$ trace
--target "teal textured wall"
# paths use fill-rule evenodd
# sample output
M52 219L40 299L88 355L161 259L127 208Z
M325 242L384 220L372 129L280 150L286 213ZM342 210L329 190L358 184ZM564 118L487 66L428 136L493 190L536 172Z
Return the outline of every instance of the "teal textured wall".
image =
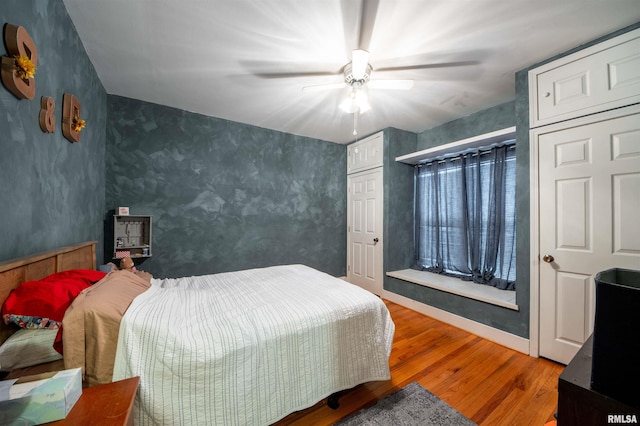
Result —
M385 240L384 249L384 271L391 271L410 267L414 256L413 237L414 233L413 226L414 217L413 212L413 199L414 195L413 186L414 171L412 166L396 162L394 158L416 151L417 134L393 128L389 128L384 130L384 229ZM390 277L385 276L384 281L385 290Z
M417 149L418 151L438 146L455 141L477 136L483 134L510 127L515 125L515 102L511 101L478 112L462 118L422 132L417 135Z
M0 84L0 261L89 240L100 240L97 249L102 257L102 218L104 214L104 167L106 111L106 93L89 59L61 0L38 1L32 0L2 0L0 7L0 22L3 26L7 23L24 27L34 41L38 54L38 68L35 76L36 94L34 100L20 100ZM63 93L73 93L80 102L87 127L81 132L81 143L71 143L63 137L61 129ZM41 132L38 120L41 96L52 97L55 101L56 130L53 134ZM0 48L0 55L8 56L4 42Z
M336 276L346 275L346 146L274 131L117 96L109 96L106 197L108 207L129 206L132 214L149 214L153 216L153 257L140 266L159 278L220 272L288 263L302 263Z

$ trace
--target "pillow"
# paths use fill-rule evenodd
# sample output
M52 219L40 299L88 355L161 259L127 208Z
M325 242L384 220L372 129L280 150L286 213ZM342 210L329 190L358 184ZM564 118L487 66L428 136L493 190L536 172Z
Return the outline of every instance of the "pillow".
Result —
M20 329L8 338L0 347L0 370L7 371L18 368L22 368L62 359L61 355L53 349L53 343L57 333L56 329L48 329L34 330Z
M106 273L100 271L84 270L77 269L55 273L37 281L26 282L10 292L2 308L2 315L6 324L13 322L23 328L59 328L66 310L78 294L83 290L104 277Z
M56 329L60 328L62 324L61 322L52 320L48 318L44 318L36 316L7 314L3 316L6 324L13 323L24 329Z
M58 281L64 279L72 279L83 280L90 284L92 284L98 281L103 278L107 273L95 270L77 269L62 271L50 275L38 281Z
M98 270L103 272L108 273L119 269L113 262L109 262L109 263L101 265L98 266Z

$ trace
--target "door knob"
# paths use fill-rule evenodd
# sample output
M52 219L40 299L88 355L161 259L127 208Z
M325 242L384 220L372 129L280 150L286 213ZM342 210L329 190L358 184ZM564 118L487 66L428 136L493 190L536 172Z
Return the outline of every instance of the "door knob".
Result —
M379 240L376 236L373 240L374 244L375 243L379 242Z
M550 263L554 261L554 257L551 255L547 255L543 256L543 261L547 263Z

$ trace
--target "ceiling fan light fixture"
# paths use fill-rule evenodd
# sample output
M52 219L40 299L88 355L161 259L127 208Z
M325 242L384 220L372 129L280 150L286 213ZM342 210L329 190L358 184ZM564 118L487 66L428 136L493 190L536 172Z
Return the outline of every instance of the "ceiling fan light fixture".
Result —
M347 98L341 102L339 106L340 109L344 112L349 114L351 113L355 113L357 110L357 106L353 100L354 99Z
M345 100L339 107L346 113L352 114L353 113L358 113L362 114L372 109L368 102L363 102L359 103L349 100Z
M371 108L370 104L366 101L365 101L358 104L358 112L361 114L371 110Z
M355 99L355 103L356 103L358 107L359 113L363 113L368 111L372 108L371 107L368 101L368 97L365 91L361 89L357 91Z
M347 98L343 100L339 106L340 109L346 113L354 113L356 112L363 113L370 110L371 107L368 101L368 97L365 90L360 87L352 87L349 91Z

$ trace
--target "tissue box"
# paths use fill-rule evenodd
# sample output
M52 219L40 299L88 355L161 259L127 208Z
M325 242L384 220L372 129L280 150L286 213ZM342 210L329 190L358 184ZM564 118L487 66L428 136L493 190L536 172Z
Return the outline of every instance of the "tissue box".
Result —
M82 394L82 373L80 368L25 377L18 379L0 381L0 424L5 425L41 424L65 418Z

